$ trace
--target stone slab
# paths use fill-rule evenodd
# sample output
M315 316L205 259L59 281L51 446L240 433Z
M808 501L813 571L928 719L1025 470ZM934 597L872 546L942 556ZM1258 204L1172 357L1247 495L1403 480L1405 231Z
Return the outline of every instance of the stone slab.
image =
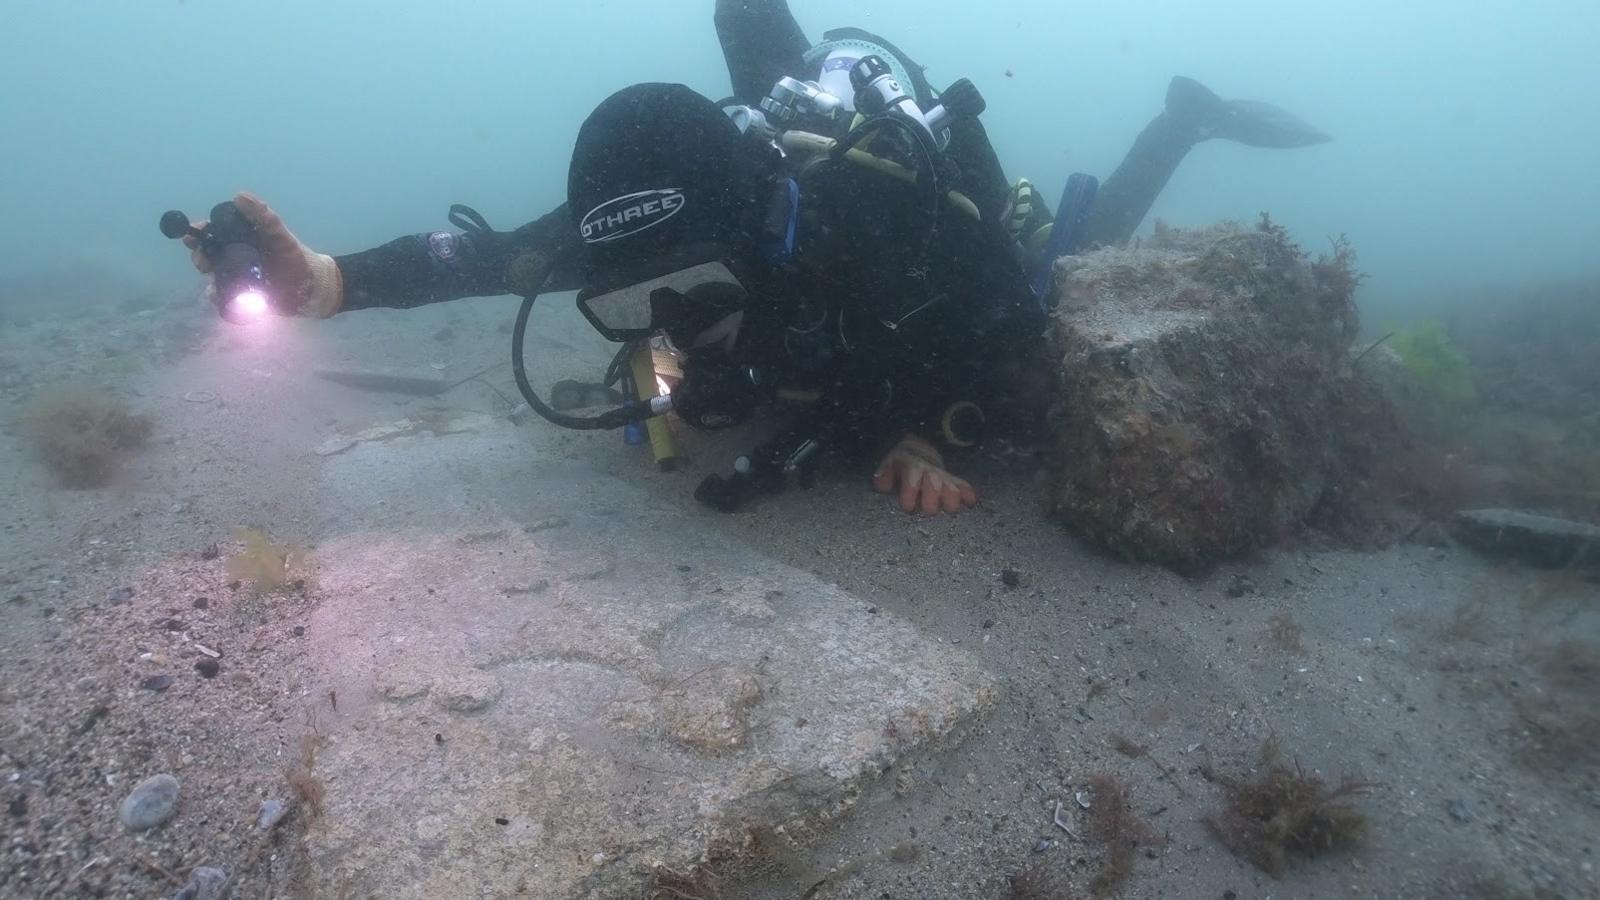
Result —
M1459 512L1454 520L1454 534L1465 544L1483 553L1512 557L1539 568L1557 568L1600 563L1600 526L1508 509L1478 509Z
M774 562L711 532L694 514L660 504L648 494L579 464L542 460L520 429L477 422L474 429L360 444L328 460L326 480L334 537L313 552L326 600L307 629L339 706L314 769L326 784L325 814L309 828L311 894L350 897L641 897L659 883L683 885L714 872L725 881L758 871L776 845L801 846L872 793L886 789L973 724L995 701L995 684L971 659L804 572ZM377 508L392 521L382 529L360 527L337 511Z

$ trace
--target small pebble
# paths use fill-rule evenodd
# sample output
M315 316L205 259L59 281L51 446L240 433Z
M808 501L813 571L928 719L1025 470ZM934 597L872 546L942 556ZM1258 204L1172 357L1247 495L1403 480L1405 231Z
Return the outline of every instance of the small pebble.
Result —
M145 830L166 822L176 811L180 788L178 780L169 774L157 774L138 784L119 807L119 818L123 825L132 830Z
M280 823L289 811L289 806L284 800L277 798L270 798L262 802L258 815L257 828L263 831L268 831Z
M1008 588L1015 588L1021 585L1021 580L1020 573L1013 569L1006 569L1001 572L1001 582Z
M130 602L134 595L134 590L130 587L119 587L110 591L107 598L110 603L119 604Z
M293 636L298 637L304 636L306 630L304 626L300 625L295 625L292 629Z
M192 602L193 608L201 610L207 609L209 605L209 598L202 596L198 596Z
M174 680L171 675L161 674L146 677L140 682L140 686L145 689L156 692L164 691L172 685Z
M208 679L214 678L220 672L220 665L217 660L207 657L196 660L194 664L194 668L203 678Z
M201 551L200 556L201 560L214 560L220 557L221 553L219 546L214 543L207 546Z
M75 689L81 692L89 692L95 690L99 685L98 680L93 676L82 676L74 682Z
M188 883L173 896L171 900L222 900L229 876L223 869L204 866L193 869Z

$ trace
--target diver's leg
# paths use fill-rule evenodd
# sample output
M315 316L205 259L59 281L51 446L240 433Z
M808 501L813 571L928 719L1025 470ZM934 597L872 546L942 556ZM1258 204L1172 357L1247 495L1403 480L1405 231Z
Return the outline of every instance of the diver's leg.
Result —
M786 0L717 0L714 18L716 32L724 53L734 94L741 102L753 105L765 97L780 77L798 75L803 68L803 56L811 46L789 9Z
M1121 243L1133 235L1173 173L1199 138L1194 128L1163 112L1150 122L1139 135L1119 166L1101 185L1091 208L1078 246L1083 247Z
M1123 242L1131 237L1191 147L1202 140L1221 138L1259 147L1285 149L1309 146L1332 139L1326 134L1273 104L1247 100L1222 100L1198 82L1181 76L1172 78L1167 91L1165 109L1141 132L1123 161L1101 187L1088 217L1082 246Z
M979 120L972 118L952 122L946 154L954 160L960 172L957 188L977 204L984 221L998 221L1011 197L1011 188L985 129Z

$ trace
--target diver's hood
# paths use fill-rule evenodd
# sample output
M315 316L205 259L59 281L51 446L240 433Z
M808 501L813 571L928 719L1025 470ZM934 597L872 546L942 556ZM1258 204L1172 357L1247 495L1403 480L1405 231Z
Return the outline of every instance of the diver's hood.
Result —
M601 103L580 128L569 171L568 205L584 249L584 282L632 270L687 247L716 244L736 253L751 240L749 226L760 205L754 201L765 161L715 103L682 85L642 83L618 92Z

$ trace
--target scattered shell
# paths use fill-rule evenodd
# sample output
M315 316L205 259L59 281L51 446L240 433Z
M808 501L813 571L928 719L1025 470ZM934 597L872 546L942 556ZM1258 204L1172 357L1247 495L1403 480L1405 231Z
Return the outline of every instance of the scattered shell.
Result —
M1089 795L1086 792L1080 791L1075 794L1075 800L1080 807L1086 810L1091 808L1091 803L1089 799Z
M203 644L196 642L194 645L197 650L203 654L214 659L220 658L222 654L218 651L211 648Z
M183 399L188 402L195 403L209 403L215 400L216 396L213 392L202 390L196 390L187 392L183 395Z

